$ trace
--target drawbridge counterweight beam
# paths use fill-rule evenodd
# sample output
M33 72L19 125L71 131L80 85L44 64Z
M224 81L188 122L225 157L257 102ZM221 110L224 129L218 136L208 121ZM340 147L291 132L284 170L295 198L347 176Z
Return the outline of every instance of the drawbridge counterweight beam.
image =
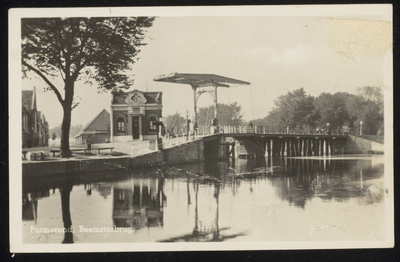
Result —
M190 85L192 87L194 98L194 122L197 123L197 103L200 95L204 93L208 93L212 96L214 104L214 115L215 119L218 119L218 112L217 89L219 87L224 87L229 88L230 84L237 85L250 85L250 82L243 81L222 76L211 74L193 74L171 73L173 74L162 75L154 78L154 81L160 82L164 82L182 84Z

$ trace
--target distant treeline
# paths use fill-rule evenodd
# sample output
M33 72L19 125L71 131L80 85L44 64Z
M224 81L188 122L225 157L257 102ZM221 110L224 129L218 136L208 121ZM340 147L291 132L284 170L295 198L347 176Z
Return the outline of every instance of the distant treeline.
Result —
M339 92L332 94L325 92L316 97L306 94L303 88L297 89L279 97L274 102L274 107L265 118L252 120L254 126L267 126L285 129L289 126L291 130L295 129L309 132L318 129L327 129L340 132L344 129L359 133L360 121L363 121L363 134L374 135L383 135L384 130L383 101L383 96L381 88L367 86L358 88L357 94L352 94L345 92ZM237 126L250 124L243 119L242 107L236 102L229 105L223 104L218 104L218 121L219 125L224 125ZM186 118L177 113L173 115L169 115L165 118L164 122L170 132L180 132L186 128ZM197 118L198 126L207 126L211 125L214 114L214 106L205 107L199 108Z
M70 137L74 137L82 130L83 126L80 124L76 124L78 125L71 125L70 132ZM54 133L56 134L56 138L60 138L61 136L61 125L59 125L49 130L50 139L51 137L52 139L52 134Z
M325 92L316 97L306 94L303 88L297 89L279 97L274 102L274 107L265 118L255 120L253 124L261 126L289 127L291 129L307 130L314 129L324 129L328 128L333 131L340 131L343 129L349 129L359 133L360 123L362 121L363 134L376 135L383 135L384 131L384 106L382 89L378 87L371 87L367 86L358 88L357 94L352 94L345 92L339 92L332 94Z

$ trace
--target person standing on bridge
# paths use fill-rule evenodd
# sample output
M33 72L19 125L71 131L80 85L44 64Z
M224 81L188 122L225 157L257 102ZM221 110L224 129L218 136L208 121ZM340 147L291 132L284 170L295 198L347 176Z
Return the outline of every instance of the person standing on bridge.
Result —
M211 132L212 134L215 133L215 134L219 132L218 121L218 119L216 118L214 118L212 124L212 129L210 129L214 132Z
M198 135L197 134L198 125L196 121L193 126L193 131L194 135Z

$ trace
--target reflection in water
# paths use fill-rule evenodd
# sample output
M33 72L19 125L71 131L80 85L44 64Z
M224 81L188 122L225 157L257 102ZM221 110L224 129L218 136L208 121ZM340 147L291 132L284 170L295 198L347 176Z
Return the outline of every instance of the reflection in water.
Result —
M107 171L90 174L76 174L23 180L22 217L24 224L24 241L28 243L127 242L188 242L240 240L253 241L296 239L307 240L307 230L321 222L357 225L358 235L363 236L360 232L375 232L374 240L382 237L380 227L383 221L379 211L383 206L384 193L383 176L383 164L378 155L370 158L353 159L317 158L288 158L232 159L226 162L210 162L189 164L170 167L143 169L131 173L124 171ZM60 227L65 228L62 239L60 234L55 234L32 232L32 228L55 228ZM369 216L369 221L359 224L359 220ZM335 236L331 239L346 239L350 236ZM360 226L375 226L367 231ZM295 222L291 217L299 217ZM299 228L305 232L299 234ZM341 214L339 220L336 214Z
M163 179L149 179L151 178L144 179L136 178L132 176L129 183L119 182L121 183L114 183L112 187L113 192L113 224L116 227L130 227L137 230L146 226L148 227L163 226L163 209L166 198L165 194L163 192Z
M72 224L70 210L70 192L72 191L72 187L73 187L72 181L68 180L60 188L61 201L62 217L64 228L64 239L61 243L73 243L73 239Z

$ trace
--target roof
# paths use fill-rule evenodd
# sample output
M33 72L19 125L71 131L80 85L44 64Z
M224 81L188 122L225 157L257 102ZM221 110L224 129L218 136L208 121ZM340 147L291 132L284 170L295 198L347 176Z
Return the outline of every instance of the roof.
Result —
M146 104L153 104L155 103L162 104L162 92L143 92L143 94L146 99Z
M215 85L225 87L231 87L227 84L233 84L250 85L250 82L234 79L222 76L211 74L192 74L174 73L170 73L172 74L158 76L153 79L154 81L163 82L175 83L182 84L188 84L194 87L209 86Z
M36 109L36 99L35 94L33 90L22 90L22 106L29 112L30 112L34 109Z
M95 116L92 120L87 123L75 137L76 138L83 134L90 134L103 133L108 131L110 124L110 115L107 110L103 109L99 114Z

